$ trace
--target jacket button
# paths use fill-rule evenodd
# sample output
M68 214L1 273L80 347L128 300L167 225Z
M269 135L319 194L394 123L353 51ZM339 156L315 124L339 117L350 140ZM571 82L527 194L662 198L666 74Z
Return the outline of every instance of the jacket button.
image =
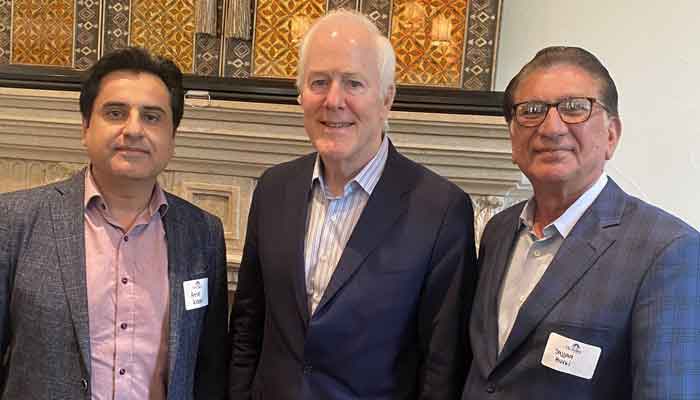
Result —
M489 384L486 389L486 392L490 394L494 393L496 390L495 385L491 384Z
M307 364L308 365L304 365L303 369L303 373L306 374L310 374L313 370L312 366Z
M80 383L81 383L81 386L84 392L87 392L88 390L88 381L86 379L82 379Z

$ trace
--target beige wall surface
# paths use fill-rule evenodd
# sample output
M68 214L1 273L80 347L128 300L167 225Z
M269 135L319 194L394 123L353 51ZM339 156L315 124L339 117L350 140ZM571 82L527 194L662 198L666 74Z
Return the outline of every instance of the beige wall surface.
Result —
M496 90L504 90L509 80L542 47L559 44L582 46L597 55L609 69L620 93L620 111L624 128L621 143L613 159L607 166L607 171L625 190L682 218L696 228L700 228L700 93L700 24L697 19L700 9L700 2L693 0L676 0L668 3L648 0L588 0L584 2L553 0L504 0L503 4L500 43L497 62Z

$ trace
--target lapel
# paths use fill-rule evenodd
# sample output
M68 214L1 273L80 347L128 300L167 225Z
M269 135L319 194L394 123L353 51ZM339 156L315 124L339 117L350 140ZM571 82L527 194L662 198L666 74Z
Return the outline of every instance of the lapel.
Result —
M166 237L168 261L168 275L170 299L169 312L168 362L169 367L168 382L174 382L175 377L174 372L177 364L180 335L180 329L185 312L183 282L189 278L189 267L191 263L191 250L187 242L188 232L188 225L182 222L178 202L167 192L168 210L163 218L163 223Z
M414 164L398 153L391 143L389 143L389 152L384 170L357 223L340 258L335 270L318 306L316 312L320 315L326 306L355 273L373 249L377 247L395 222L407 210L407 202L403 194L412 189L418 177L418 169Z
M287 181L284 194L285 198L279 203L288 205L283 208L283 221L287 222L281 225L282 231L280 236L279 245L285 247L281 253L291 255L293 288L298 310L305 327L309 324L309 312L306 292L304 248L309 197L314 164L316 157L316 152L301 159L292 173L291 178Z
M545 273L519 311L512 330L497 360L497 364L507 358L517 347L521 345L552 309L571 289L594 264L599 257L615 242L615 226L619 225L625 206L626 196L610 177L608 182L602 192L576 224L570 234L564 241Z
M84 200L85 168L71 179L58 183L55 188L59 195L55 200L50 202L53 231L55 235L58 260L61 276L78 344L79 352L89 377L91 369L89 329L89 320L86 279L84 217Z
M482 259L494 260L487 265L480 265L481 276L479 284L484 286L486 295L480 297L483 301L480 314L481 332L484 332L484 339L486 343L487 358L476 358L477 362L488 362L482 369L491 371L494 367L498 356L498 295L510 257L510 253L520 226L519 216L526 202L524 202L505 211L504 217L493 230L499 237L488 240L495 245L493 249L483 248L489 254ZM483 243L484 247L489 244Z

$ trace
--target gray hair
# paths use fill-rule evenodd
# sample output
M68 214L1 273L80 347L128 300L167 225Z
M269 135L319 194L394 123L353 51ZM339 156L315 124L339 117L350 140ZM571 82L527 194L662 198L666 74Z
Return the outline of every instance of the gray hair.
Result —
M312 37L319 27L327 21L337 18L341 20L340 24L346 24L350 21L358 23L366 28L369 33L376 37L375 45L378 62L380 93L382 101L388 93L389 88L394 85L396 59L394 50L388 38L380 33L376 25L364 15L356 11L347 10L342 8L334 10L316 20L305 34L301 43L299 50L299 61L297 71L296 86L301 94L304 83L307 58L307 49Z

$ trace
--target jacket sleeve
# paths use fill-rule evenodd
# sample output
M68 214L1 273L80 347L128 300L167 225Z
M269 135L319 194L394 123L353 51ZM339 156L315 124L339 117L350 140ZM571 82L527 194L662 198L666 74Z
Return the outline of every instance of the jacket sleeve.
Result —
M228 301L228 293L226 251L222 223L217 217L209 217L210 243L207 247L207 251L214 253L209 255L210 259L215 260L213 273L214 281L210 286L209 302L208 309L199 343L199 348L195 378L195 400L214 400L227 398L228 374L229 359L227 327Z
M230 380L229 395L231 399L240 400L246 400L251 399L251 391L261 351L265 313L265 299L262 273L258 251L258 231L261 182L256 188L252 200L242 259L240 267L234 301L230 318L231 354Z
M631 367L633 399L640 400L644 399L697 398L700 393L700 235L694 232L677 237L661 250L648 270L639 289L632 316L631 331Z
M442 224L431 257L431 271L426 283L419 308L419 334L421 350L423 356L419 372L419 400L445 400L459 398L463 387L466 372L471 362L471 353L468 339L461 329L468 320L477 277L472 205L468 195L460 191L453 198L443 218Z

